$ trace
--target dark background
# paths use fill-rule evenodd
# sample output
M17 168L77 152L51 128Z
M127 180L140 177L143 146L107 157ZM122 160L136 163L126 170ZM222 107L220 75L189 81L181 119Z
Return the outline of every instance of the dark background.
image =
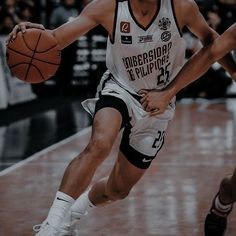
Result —
M0 99L0 170L6 168L19 161L28 157L38 151L72 135L91 124L91 118L83 109L80 103L86 98L94 96L98 82L101 76L106 69L105 64L106 32L100 27L98 27L79 39L69 47L63 50L62 55L62 63L56 75L49 80L41 84L33 85L22 83L12 76L7 68L4 58L4 41L14 25L22 21L29 21L41 23L47 28L53 28L68 20L65 16L69 16L74 17L75 11L77 15L89 1L67 0L60 1L50 0L3 0L0 4L0 53L1 57L0 66ZM189 98L193 101L200 98L209 100L222 99L226 99L229 97L235 97L236 93L231 79L222 68L215 64L205 75L196 82L189 86L178 94L178 100ZM236 21L236 1L232 0L210 0L202 1L198 0L197 3L208 24L220 34ZM187 44L186 58L188 58L200 48L200 42L191 34L185 29L184 34Z

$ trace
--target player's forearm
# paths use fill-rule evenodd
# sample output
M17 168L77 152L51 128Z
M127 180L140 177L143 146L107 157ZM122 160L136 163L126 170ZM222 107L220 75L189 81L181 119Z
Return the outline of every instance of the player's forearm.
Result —
M64 24L57 28L53 30L52 29L52 33L57 40L60 48L61 49L65 48L76 40L81 36L87 33L88 31L97 26L100 19L101 15L97 14L97 15L94 13L97 8L97 6L95 2L94 4L90 4L86 7L83 10L80 15L73 20Z
M228 49L228 54L225 53L227 53L225 50L224 54L226 55L222 55L222 59L221 57L217 57L220 58L217 60L226 71L235 79L236 79L233 75L235 76L236 72L236 64L229 50ZM209 33L209 34L202 42L205 47L209 45L209 44L213 44L214 42L218 42L218 41L222 43L223 41L219 38L222 38L217 32L211 29L211 30ZM226 32L227 35L230 32ZM216 56L215 54L214 56Z
M232 53L229 53L221 59L219 60L218 61L227 72L231 75L234 80L236 80L236 64L231 54Z
M179 91L188 85L196 80L201 76L209 69L211 65L216 59L217 58L213 55L212 55L210 46L202 48L198 53L197 53L188 60L184 66L180 71L173 82L166 88L166 92L167 92L169 97L171 98L176 95Z
M60 49L63 49L72 43L76 40L81 36L85 34L91 29L97 25L95 23L83 18L84 17L79 17L74 20L74 21L66 23L59 27L51 31L53 35L56 39L58 43Z

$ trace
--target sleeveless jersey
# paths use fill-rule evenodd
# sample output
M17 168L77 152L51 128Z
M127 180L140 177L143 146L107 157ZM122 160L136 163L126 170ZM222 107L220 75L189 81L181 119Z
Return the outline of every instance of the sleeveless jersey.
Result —
M174 78L184 64L185 54L185 43L177 24L172 0L159 0L159 6L155 15L147 27L142 26L135 18L131 8L129 0L116 0L117 2L113 32L113 39L108 38L107 45L106 64L108 69L112 75L112 79L123 88L132 93L136 93L141 89L162 89L168 85Z

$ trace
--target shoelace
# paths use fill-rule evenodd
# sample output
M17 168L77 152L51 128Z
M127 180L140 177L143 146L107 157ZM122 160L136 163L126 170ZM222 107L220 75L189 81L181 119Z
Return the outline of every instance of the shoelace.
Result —
M33 228L34 233L35 232L39 232L41 228L41 225L43 224L37 224L39 225L34 225Z
M59 228L59 232L62 233L63 233L64 236L76 236L79 235L75 232L68 230L70 229L66 230L61 228ZM43 222L40 224L35 225L33 226L33 230L34 232L38 232L44 227L48 224L48 223L44 221L45 222ZM57 230L52 227L55 231L56 232Z
M46 225L46 222L44 221L40 224L34 225L33 228L34 233L35 232L39 232L41 229L42 228Z

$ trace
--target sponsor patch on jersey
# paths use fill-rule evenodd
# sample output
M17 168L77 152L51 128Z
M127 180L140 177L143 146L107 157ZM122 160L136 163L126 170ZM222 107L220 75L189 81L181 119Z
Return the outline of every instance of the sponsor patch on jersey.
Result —
M169 18L167 18L163 17L160 21L159 19L159 24L157 25L161 28L160 29L165 31L169 29L171 25L171 22Z
M139 38L138 43L142 43L153 42L153 35L148 35L146 36L138 36L138 40Z
M121 43L124 44L132 44L132 36L129 36L121 35Z
M120 22L120 31L123 33L130 33L130 22L122 22L124 21Z
M166 31L164 32L163 32L161 36L161 40L164 42L168 42L171 38L171 32L170 31Z

